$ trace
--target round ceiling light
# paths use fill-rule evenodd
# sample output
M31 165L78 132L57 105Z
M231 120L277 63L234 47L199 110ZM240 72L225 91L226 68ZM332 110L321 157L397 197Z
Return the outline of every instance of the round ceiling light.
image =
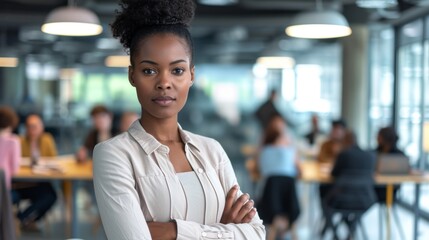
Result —
M297 15L292 21L291 25L285 29L286 34L292 37L300 38L315 39L319 39L336 38L348 36L352 33L351 29L347 21L344 16L337 12L333 11L314 11L312 12L307 12Z
M97 35L101 33L103 29L101 25L97 16L92 12L87 9L73 6L63 7L55 9L48 15L45 22L42 26L41 30L46 33L55 35L70 36L90 36Z

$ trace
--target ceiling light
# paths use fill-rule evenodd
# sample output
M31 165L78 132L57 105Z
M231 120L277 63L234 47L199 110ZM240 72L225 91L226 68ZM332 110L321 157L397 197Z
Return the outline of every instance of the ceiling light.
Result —
M318 39L322 39L344 37L350 35L352 31L347 21L344 16L339 13L335 11L314 11L310 12L306 12L298 15L293 19L291 24L287 27L285 31L288 36L299 38Z
M91 36L100 34L102 31L102 27L96 14L87 9L79 7L73 6L66 7L61 7L53 10L47 17L45 22L42 26L41 30L46 33L55 35L70 36Z
M223 6L226 5L234 4L238 2L238 0L201 0L197 1L201 4L206 5Z
M108 56L105 60L105 65L108 67L128 67L131 65L130 61L130 57L126 55L120 55L116 56L112 55L113 56Z
M395 7L397 4L397 0L356 0L356 4L358 7L365 8L386 8Z
M18 62L18 58L14 57L0 57L0 67L17 67L19 60Z
M293 68L295 63L295 61L292 57L280 56L267 56L263 57L259 57L256 62L257 64L262 66L268 69L276 69Z

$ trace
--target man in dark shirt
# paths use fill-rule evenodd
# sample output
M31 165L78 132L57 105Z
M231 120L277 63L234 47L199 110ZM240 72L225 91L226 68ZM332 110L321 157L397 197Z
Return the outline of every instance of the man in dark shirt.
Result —
M281 116L280 112L277 109L274 104L275 101L277 97L277 93L276 90L272 90L270 94L270 95L269 99L265 102L256 110L255 115L258 120L263 128L265 128L272 117L276 116Z

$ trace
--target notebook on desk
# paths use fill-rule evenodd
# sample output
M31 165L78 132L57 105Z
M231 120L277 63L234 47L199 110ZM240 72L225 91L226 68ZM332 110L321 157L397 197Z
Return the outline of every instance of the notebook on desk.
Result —
M405 175L410 174L411 170L409 159L407 156L400 154L379 154L378 158L377 159L376 172L380 174L393 175Z

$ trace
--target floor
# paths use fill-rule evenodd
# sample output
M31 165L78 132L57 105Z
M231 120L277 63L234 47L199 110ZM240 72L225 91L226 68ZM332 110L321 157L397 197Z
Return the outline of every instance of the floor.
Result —
M302 212L297 224L298 224L297 232L300 239L306 240L321 239L318 235L318 230L321 224L320 220L320 210L317 195L315 193L316 185L300 183L298 187L302 205ZM68 239L66 225L64 219L64 210L60 200L49 214L46 220L42 221L39 225L41 232L22 232L18 240L61 240ZM79 219L81 234L78 239L93 240L102 240L106 239L101 225L97 224L98 220L98 213L90 203L89 197L85 191L79 191L78 195ZM405 238L402 238L398 231L398 226L392 217L392 234L390 240L409 240L413 239L413 227L414 219L412 214L398 206L395 209L398 214ZM383 238L380 238L379 230L384 228L379 228L379 206L375 205L363 216L363 223L369 239L386 239L386 232L383 233ZM424 240L429 239L429 223L420 219L419 225L418 240ZM358 229L358 234L356 239L365 239L362 234L361 229ZM323 240L328 239L332 239L332 234L328 231ZM346 233L345 229L340 228L340 234ZM383 215L383 224L385 224L385 215Z

